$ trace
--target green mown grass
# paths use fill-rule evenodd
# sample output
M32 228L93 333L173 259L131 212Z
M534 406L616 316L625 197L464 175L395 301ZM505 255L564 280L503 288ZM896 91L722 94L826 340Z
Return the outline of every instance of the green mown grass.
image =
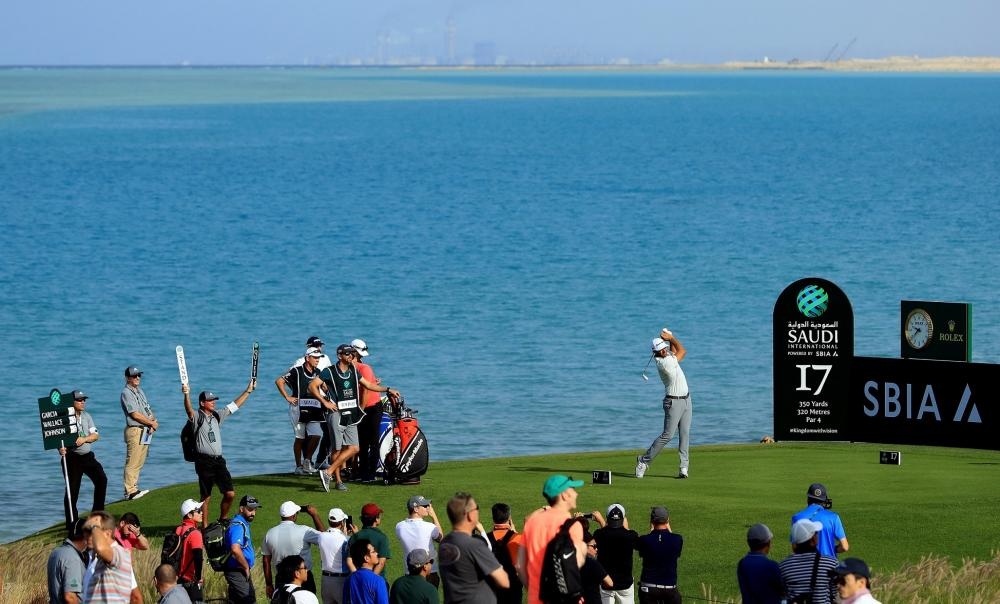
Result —
M993 512L1000 493L999 452L910 446L890 448L902 451L902 466L879 465L877 444L781 444L693 447L690 479L676 480L676 452L666 449L640 481L633 477L636 452L602 452L434 463L420 486L383 486L351 485L348 493L323 493L318 478L287 475L267 475L236 478L238 494L251 493L264 503L252 528L258 550L266 530L278 522L277 507L284 499L317 506L323 518L330 507L341 507L358 518L361 505L372 500L385 509L383 528L390 537L394 554L387 570L391 579L404 572L393 527L405 514L405 501L418 493L433 499L446 532L449 528L444 505L457 490L471 492L483 509L483 522L489 528L489 506L500 500L512 505L519 528L525 515L543 504L540 487L549 474L561 473L584 479L588 484L579 490L579 511L604 510L612 501L624 503L633 529L647 532L649 507L667 505L674 531L684 536L685 544L679 567L679 585L685 596L711 595L713 599L739 601L734 565L745 552L745 529L757 522L767 523L776 535L771 557L779 560L789 553L787 541L790 515L805 506L805 490L812 481L825 483L845 524L852 554L867 560L876 576L876 596L880 578L901 571L939 577L945 570L959 568L963 560L993 561L1000 536L1000 517ZM158 538L178 524L178 504L187 497L198 498L195 482L158 489L138 501L113 503L108 510L115 514L133 510L143 519L143 532ZM17 543L0 546L0 562L8 590L25 580L44 586L39 571L45 564L18 564L19 556L37 557L61 540L61 523ZM137 580L148 585L161 540L153 539L153 554L140 561ZM612 470L612 485L590 485L592 470ZM969 570L983 577L980 583L996 586L992 565ZM209 584L208 596L224 594L224 582ZM218 498L216 494L209 518L218 516ZM950 560L941 568L925 559ZM927 595L921 601L948 601Z

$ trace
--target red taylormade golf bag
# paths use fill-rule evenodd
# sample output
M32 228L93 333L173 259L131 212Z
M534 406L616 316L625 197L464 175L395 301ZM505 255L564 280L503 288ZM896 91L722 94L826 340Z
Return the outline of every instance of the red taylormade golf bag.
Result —
M396 402L386 401L380 428L379 450L380 454L379 471L385 484L420 484L420 476L426 473L429 462L429 455L427 439L414 415L418 412L406 406L401 396Z

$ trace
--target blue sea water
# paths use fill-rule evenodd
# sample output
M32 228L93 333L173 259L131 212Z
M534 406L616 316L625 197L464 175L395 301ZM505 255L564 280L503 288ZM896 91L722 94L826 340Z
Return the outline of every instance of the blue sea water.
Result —
M192 387L234 397L249 378L251 343L261 341L260 388L228 426L223 445L235 475L291 470L285 404L271 385L315 334L334 345L360 336L369 342L376 372L418 409L435 460L645 447L661 426L660 385L640 380L651 337L667 324L689 349L685 369L694 395L693 443L752 442L771 431L771 311L779 291L798 278L815 275L837 282L855 305L857 355L897 356L900 299L963 301L974 304L974 361L1000 362L998 195L1000 191L1000 78L993 76L504 71L467 73L378 70L0 70L0 223L3 234L0 376L4 379L1 508L32 500L19 526L0 529L1 542L61 520L59 456L42 450L36 400L53 388L84 388L103 438L94 448L109 474L109 499L120 495L123 450L119 396L126 364L145 369L144 387L162 423L140 482L146 488L194 479L175 438L184 420L173 347L185 346Z

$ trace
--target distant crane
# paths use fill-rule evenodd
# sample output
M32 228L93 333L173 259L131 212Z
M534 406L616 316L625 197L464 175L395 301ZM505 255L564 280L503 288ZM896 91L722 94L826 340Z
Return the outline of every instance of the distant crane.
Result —
M857 37L854 37L850 42L844 49L837 57L835 61L839 63L841 60L847 53L855 43L857 41Z
M829 50L822 62L828 62L833 54L839 46L839 42L833 45Z

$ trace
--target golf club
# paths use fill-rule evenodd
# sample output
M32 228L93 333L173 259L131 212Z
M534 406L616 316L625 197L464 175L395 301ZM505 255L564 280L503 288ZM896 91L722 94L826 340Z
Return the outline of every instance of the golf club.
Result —
M641 375L643 380L648 381L649 378L646 374L646 370L653 359L655 355L651 355L644 368Z

